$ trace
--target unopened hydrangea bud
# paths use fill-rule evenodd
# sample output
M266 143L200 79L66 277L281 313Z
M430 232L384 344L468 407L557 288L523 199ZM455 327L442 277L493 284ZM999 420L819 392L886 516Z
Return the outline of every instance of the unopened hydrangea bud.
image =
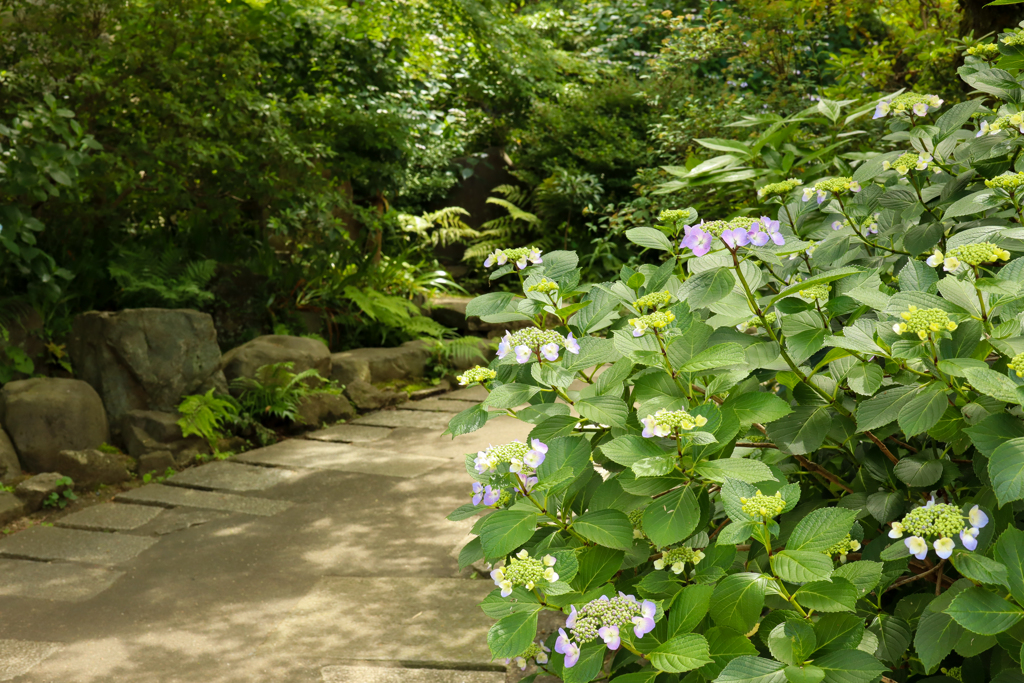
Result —
M527 291L534 292L546 293L559 290L558 284L549 280L545 277L539 282L527 287Z
M656 311L656 312L630 319L629 323L633 328L633 336L636 337L642 336L648 329L661 329L666 327L675 320L675 315L669 311Z
M904 540L909 552L922 561L928 554L928 540L934 539L932 545L939 557L945 559L949 557L955 547L953 537L959 535L965 548L972 550L976 547L978 530L989 522L988 517L978 506L974 506L967 518L975 526L965 531L965 520L959 508L951 504L935 503L933 497L927 504L916 508L906 515L901 522L894 522L888 536L899 539L905 532L911 535Z
M633 304L634 308L641 311L652 308L656 309L667 304L671 301L672 297L671 293L666 290L665 291L650 293L638 298Z
M1024 45L1024 30L1018 29L1000 37L1000 42L1009 46Z
M1024 113L1019 112L997 118L987 125L987 133L993 135L1003 131L1013 134L1024 133Z
M969 47L965 52L967 55L976 56L988 60L994 59L1000 56L998 45L995 43L987 43L985 44L980 44Z
M829 293L831 290L831 286L826 284L818 284L810 286L806 289L799 290L798 295L803 298L821 301L826 301L829 297Z
M563 348L574 355L580 352L580 345L571 332L565 337L553 330L544 330L534 327L506 333L499 344L497 352L498 359L503 359L510 353L514 353L517 361L521 364L526 363L536 355L550 361L557 360L559 349Z
M765 496L759 489L754 496L750 498L740 498L741 506L743 512L752 517L759 517L766 520L774 517L780 514L786 508L786 502L781 496L781 492L777 492L774 496Z
M674 573L678 575L684 570L684 565L687 563L694 565L698 564L705 556L701 550L696 550L692 548L684 546L663 551L661 558L655 560L654 565L655 569L661 570L667 567Z
M1022 185L1024 185L1024 172L1008 172L985 181L985 185L990 188L1001 189L1011 193L1015 191Z
M895 324L892 329L898 334L909 332L915 333L922 340L927 339L929 335L943 330L952 331L957 329L957 324L950 320L946 312L936 308L926 309L918 309L915 305L910 305L908 310L899 315L905 322Z
M911 153L905 153L892 162L886 161L883 162L883 169L887 170L891 169L896 170L899 175L906 175L911 170L927 170L932 160L932 156L926 153L915 154Z
M823 203L828 193L839 195L849 192L855 193L860 192L862 188L858 182L849 177L836 177L819 181L811 188L805 188L803 192L803 201L808 201L811 197L816 195L818 204Z
M757 191L758 198L762 198L772 196L779 196L787 194L799 186L803 184L803 181L798 179L788 179L780 182L771 183L761 187Z
M471 384L480 383L494 379L497 375L496 371L478 365L457 376L457 380L461 386L466 386Z
M994 262L999 260L1008 261L1011 254L1007 251L990 242L981 243L962 245L947 251L946 258L953 258L972 266Z
M1024 378L1024 353L1020 353L1015 355L1008 364L1008 368L1015 371L1016 376L1020 378Z
M746 329L761 327L763 324L760 318L753 318L743 323L737 325L737 329L741 331L748 330ZM774 312L770 312L764 315L765 321L769 325L773 325L777 320L777 314Z
M633 527L633 538L638 539L646 537L643 531L643 519L644 509L641 508L630 511L627 516Z
M634 634L637 638L641 638L654 629L657 606L653 601L645 600L641 603L632 595L627 595L620 592L618 596L610 598L603 596L586 604L578 612L574 605L565 625L571 632L571 638L560 628L554 651L566 653L565 665L568 669L578 661L579 646L599 638L612 650L618 649L620 642L620 628L632 625Z
M506 566L500 569L500 576L493 577L496 585L505 589L505 586L522 586L530 590L543 581L554 582L558 580L558 575L554 570L555 560L554 556L546 555L543 559L531 558L527 550L523 549L512 558Z
M922 95L914 93L904 93L897 96L885 99L878 103L873 118L877 119L885 116L890 113L900 116L923 116L930 112L938 109L944 101L935 95Z

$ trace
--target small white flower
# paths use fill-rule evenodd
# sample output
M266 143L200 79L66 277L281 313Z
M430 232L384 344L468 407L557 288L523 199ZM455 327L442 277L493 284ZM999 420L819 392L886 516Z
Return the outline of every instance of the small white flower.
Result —
M904 528L901 522L893 522L892 527L888 534L889 537L894 539L901 538L903 535Z
M912 554L919 560L923 560L926 558L928 550L928 545L924 538L916 536L912 536L904 540L905 544L910 552Z
M671 571L675 574L681 574L684 569L684 562L675 562L671 567Z
M966 549L972 551L977 548L977 538L981 530L976 527L960 531L960 538L962 543Z
M550 582L555 582L559 580L559 576L551 567L545 569L543 575L544 579Z
M946 559L950 557L955 546L954 541L949 538L941 538L936 540L933 545L938 556L943 559Z
M943 264L944 259L944 255L939 249L935 249L932 255L927 258L926 261L927 265L932 267L936 267Z
M663 570L665 566L664 560L660 558L659 558L654 561L654 568L657 570Z
M972 526L978 529L982 528L988 524L989 519L985 512L983 512L977 504L971 508L968 514L968 518Z
M525 549L521 549L516 555L517 559L524 560L529 558L529 552Z
M959 261L956 257L946 257L943 262L943 270L946 272L951 272L956 270L961 265Z
M556 565L557 560L553 555L547 554L542 559L543 564L547 567L552 567Z
M813 195L814 197L815 191L813 187L803 188L802 201L806 202L810 200Z
M893 326L893 331L897 334L902 334L902 330L901 325L900 323L895 323Z
M915 115L920 116L925 116L928 112L928 104L920 102L913 105L913 111Z

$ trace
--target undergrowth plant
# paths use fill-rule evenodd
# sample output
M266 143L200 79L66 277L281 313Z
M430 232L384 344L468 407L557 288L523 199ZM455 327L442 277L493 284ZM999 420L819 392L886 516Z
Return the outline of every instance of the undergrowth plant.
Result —
M262 366L257 369L255 378L239 377L232 381L232 388L239 392L239 402L243 410L254 419L258 421L265 421L271 418L293 422L301 422L301 417L298 413L302 401L305 397L317 395L339 395L342 389L336 386L329 380L322 377L316 369L312 368L297 373L291 372L295 364L290 361Z
M486 638L493 656L556 677L570 683L697 683L1020 681L1024 636L1024 320L1024 75L1024 30L1002 35L984 57L970 53L959 73L975 97L951 107L929 94L900 93L872 103L869 112L887 126L870 153L844 159L851 172L838 176L725 175L707 188L756 194L761 216L698 216L695 210L665 212L658 228L636 228L626 233L650 261L608 282L582 283L575 252L492 252L492 279L513 273L523 293L491 292L473 300L466 312L491 322L523 321L533 326L506 333L493 363L463 373L461 383L485 386L488 398L451 419L449 434L469 434L499 415L522 420L524 438L465 456L472 489L450 520L477 518L458 563L490 562L495 588L480 606L496 622ZM565 617L555 633L538 633L538 615L547 610ZM834 121L843 104L825 100L821 108Z
M215 395L215 389L211 389L204 394L186 396L178 406L177 410L181 416L177 422L181 428L184 437L193 436L200 436L208 442L212 452L217 453L217 441L224 437L228 428L236 424L240 417L240 405L231 396Z

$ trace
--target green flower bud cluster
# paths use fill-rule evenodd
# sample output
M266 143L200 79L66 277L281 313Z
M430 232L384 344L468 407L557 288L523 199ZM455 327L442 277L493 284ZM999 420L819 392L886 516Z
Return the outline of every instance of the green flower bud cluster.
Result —
M814 189L838 194L843 193L855 188L853 191L859 191L860 187L851 177L839 177L822 180L815 183Z
M1008 46L1024 45L1024 30L1017 30L1001 37L999 41Z
M824 301L828 299L831 286L826 284L817 284L809 287L798 292L799 296L806 299Z
M496 446L492 445L477 454L478 471L482 473L493 469L500 463L522 463L525 456L531 449L527 444L517 441Z
M507 258L508 262L514 263L530 255L534 248L526 247L522 247L520 248L512 248L500 250L495 250L501 252Z
M743 512L753 517L760 517L767 520L780 514L786 508L786 501L782 499L781 492L777 492L774 496L765 496L759 489L753 498L740 498L740 500Z
M999 49L997 43L987 43L985 44L981 44L970 47L966 50L966 54L980 57L984 59L993 59L1000 55Z
M851 538L850 534L847 534L844 539L838 542L826 550L824 554L831 556L839 555L841 559L846 557L848 553L860 550L861 546L860 542Z
M797 179L787 179L787 180L775 183L768 184L758 189L757 193L759 199L767 196L773 196L784 195L790 192L797 187L802 185L804 181Z
M916 333L921 340L926 339L930 333L938 332L944 329L950 331L957 329L957 324L950 320L947 313L938 308L920 309L913 305L909 305L909 310L899 315L907 322L894 324L893 330L898 334L909 332Z
M676 224L688 218L688 212L681 210L672 209L661 211L658 218L662 223L669 223Z
M462 387L470 384L479 383L494 379L497 375L496 371L478 365L457 376L457 380Z
M1019 172L1015 173L1008 172L994 178L986 180L985 185L990 188L1001 189L1011 193L1024 183L1024 173Z
M664 551L661 558L655 560L654 564L655 570L661 570L668 566L674 574L679 574L683 571L685 562L696 566L705 556L702 550L685 547L678 547L670 549Z
M654 328L659 329L667 326L676 319L673 313L665 311L656 311L656 312L635 318L629 320L630 325L638 329Z
M1014 370L1016 375L1021 378L1024 378L1024 353L1021 353L1014 356L1008 364L1008 368Z
M534 327L514 331L510 336L510 344L511 348L523 345L533 348L538 348L549 343L555 343L561 347L565 347L565 338L560 334L553 330L544 330Z
M960 509L953 505L940 503L928 506L922 506L914 509L904 517L901 523L902 531L911 535L924 538L936 537L941 538L952 538L965 528L964 519Z
M538 583L546 579L545 575L549 567L554 565L554 557L550 556L552 564L545 567L545 562L540 559L531 557L525 551L521 551L518 556L511 559L509 564L502 569L503 578L515 586L523 586L530 590Z
M760 318L753 318L741 324L737 327L743 329L760 327L763 324ZM770 325L774 324L777 320L777 314L774 312L765 313L765 321Z
M546 663L547 659L547 650L542 649L541 645L535 642L531 642L530 646L525 651L518 656L524 659L537 659L538 663L541 664ZM537 655L541 655L539 659Z
M632 623L632 617L641 615L641 605L635 600L620 595L609 599L600 599L592 601L579 610L574 626L570 629L576 643L581 644L598 638L598 630L605 626L620 626Z
M951 249L946 253L946 257L953 257L972 266L993 262L1000 260L1007 261L1011 256L1009 252L992 243L986 242L982 243L962 245L958 247Z
M656 308L668 304L673 296L667 290L659 292L650 293L638 298L633 305L637 310L642 310L650 308Z
M905 175L911 170L927 170L930 166L934 170L941 170L933 164L931 164L932 156L924 153L919 154L909 153L905 153L892 162L887 161L883 162L883 169L887 170L891 169L896 170L899 175Z
M718 238L726 229L731 230L737 228L741 228L744 230L749 230L753 224L758 222L758 219L747 216L741 216L728 221L720 220L708 221L698 225L701 229L712 234Z
M549 280L545 277L538 283L527 287L527 291L532 292L548 293L549 292L558 290L559 287L557 283Z
M627 513L627 516L633 528L633 535L634 539L645 538L646 536L643 530L643 515L646 508L638 508Z

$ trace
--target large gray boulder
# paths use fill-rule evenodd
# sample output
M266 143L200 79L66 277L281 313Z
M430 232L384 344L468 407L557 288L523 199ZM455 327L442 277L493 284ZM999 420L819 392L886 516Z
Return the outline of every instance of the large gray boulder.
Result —
M15 495L24 502L27 512L31 513L41 508L45 500L53 493L58 493L67 486L62 482L64 475L58 472L48 472L35 475L19 484L15 490Z
M314 339L282 335L266 335L255 339L227 352L223 358L223 370L228 382L240 377L254 378L259 367L284 362L293 362L292 372L299 373L311 368L316 369L323 378L331 378L331 355L327 346L321 342Z
M323 424L332 424L341 420L350 420L356 416L356 410L345 396L333 394L316 394L303 397L300 401L297 413L300 425L306 427L316 427Z
M95 449L88 449L77 451L66 450L58 453L57 460L57 470L72 479L76 489L90 488L99 484L112 484L127 481L132 477L127 468L132 464L131 459L120 453L109 453Z
M408 396L405 392L382 390L362 380L357 379L346 385L345 394L355 407L362 411L379 410L383 408L401 403L407 400Z
M94 388L82 380L54 378L37 378L7 383L0 392L0 422L10 437L22 467L32 472L51 471L55 468L59 451L96 448L110 439L107 417L102 400Z
M362 348L336 353L331 356L333 379L343 384L348 384L356 380L372 383L414 379L424 376L429 355L429 346L423 341L410 341L398 347L386 348Z
M114 425L118 426L123 415L132 410L174 411L184 396L204 392L213 387L226 391L226 384L220 370L221 356L212 319L208 314L186 309L131 309L118 312L88 312L76 317L68 347L77 374L99 392Z
M4 483L8 483L21 476L22 472L16 451L12 442L4 430L0 427L0 482Z

